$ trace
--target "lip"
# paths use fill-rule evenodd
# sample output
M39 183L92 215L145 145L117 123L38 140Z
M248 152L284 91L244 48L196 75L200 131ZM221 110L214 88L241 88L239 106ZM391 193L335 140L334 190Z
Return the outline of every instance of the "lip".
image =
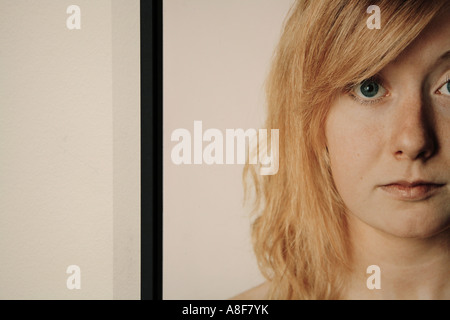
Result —
M411 182L405 181L398 181L384 185L380 186L381 189L396 199L400 200L413 201L417 201L424 200L429 198L438 192L445 184L426 181L419 180Z

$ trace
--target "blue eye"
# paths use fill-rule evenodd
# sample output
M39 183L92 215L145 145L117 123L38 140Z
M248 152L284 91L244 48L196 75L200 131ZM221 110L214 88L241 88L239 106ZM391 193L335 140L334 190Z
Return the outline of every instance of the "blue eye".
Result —
M363 82L360 87L360 92L366 97L370 98L375 97L379 90L379 85L375 82L373 81L367 80Z
M439 88L437 92L440 94L450 96L450 80L446 80L448 81L440 88Z
M360 84L355 87L353 91L359 98L366 99L379 98L385 95L386 91L382 85L378 82L376 80L370 79L366 79L368 80L365 80Z

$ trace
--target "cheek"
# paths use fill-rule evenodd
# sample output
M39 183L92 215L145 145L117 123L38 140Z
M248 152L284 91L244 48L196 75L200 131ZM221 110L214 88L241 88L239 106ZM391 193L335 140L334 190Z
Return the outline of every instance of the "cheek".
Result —
M450 117L446 119L447 120L439 124L439 130L438 128L437 133L439 144L440 152L442 153L446 160L446 167L450 169Z
M345 113L338 115L332 113L327 121L326 128L326 135L332 173L336 186L343 199L352 198L357 193L364 192L366 186L370 185L371 181L370 177L373 172L378 158L381 153L382 144L382 140L378 132L370 125L347 116Z

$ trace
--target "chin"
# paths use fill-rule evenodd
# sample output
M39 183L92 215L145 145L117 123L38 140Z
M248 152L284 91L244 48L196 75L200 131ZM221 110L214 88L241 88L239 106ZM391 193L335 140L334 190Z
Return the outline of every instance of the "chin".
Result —
M450 234L450 218L448 214L444 215L440 215L435 212L421 212L419 213L409 213L395 219L388 220L385 228L382 228L384 231L394 236L404 238L408 238L425 239L430 238L442 233Z

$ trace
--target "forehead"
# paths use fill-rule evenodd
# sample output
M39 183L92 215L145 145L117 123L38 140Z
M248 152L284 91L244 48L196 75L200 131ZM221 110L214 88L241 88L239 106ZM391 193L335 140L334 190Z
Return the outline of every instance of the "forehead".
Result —
M399 63L410 64L416 68L420 66L424 68L429 68L443 59L450 60L450 10L448 7L447 9L434 18L430 23L414 41L391 63L395 64Z

